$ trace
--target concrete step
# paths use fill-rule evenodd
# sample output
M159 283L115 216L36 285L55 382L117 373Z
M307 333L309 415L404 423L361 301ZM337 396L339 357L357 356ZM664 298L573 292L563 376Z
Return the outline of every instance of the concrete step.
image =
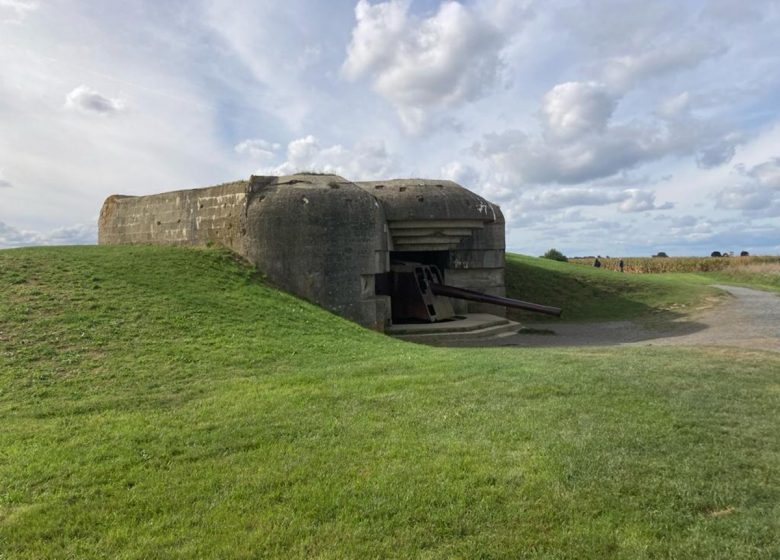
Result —
M437 323L427 323L394 325L386 329L386 333L399 339L426 344L445 344L458 341L509 335L516 333L520 328L520 324L504 318L488 314L468 314L462 319Z

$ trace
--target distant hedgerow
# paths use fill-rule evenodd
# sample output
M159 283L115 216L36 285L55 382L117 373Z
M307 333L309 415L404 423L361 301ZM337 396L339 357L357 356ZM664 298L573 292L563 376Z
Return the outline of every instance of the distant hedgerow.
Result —
M542 257L547 259L564 262L568 262L568 258L561 252L554 248L549 249Z

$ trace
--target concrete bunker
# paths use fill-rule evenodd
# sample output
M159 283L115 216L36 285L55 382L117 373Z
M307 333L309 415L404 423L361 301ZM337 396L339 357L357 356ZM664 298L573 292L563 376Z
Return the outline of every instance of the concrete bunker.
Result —
M289 176L253 176L248 180L210 187L135 197L113 195L105 201L99 217L99 244L163 244L190 245L221 244L246 258L279 287L313 302L337 314L379 331L401 322L454 320L474 312L504 316L506 304L504 274L504 219L499 207L452 181L414 179L356 182L332 174L298 174Z

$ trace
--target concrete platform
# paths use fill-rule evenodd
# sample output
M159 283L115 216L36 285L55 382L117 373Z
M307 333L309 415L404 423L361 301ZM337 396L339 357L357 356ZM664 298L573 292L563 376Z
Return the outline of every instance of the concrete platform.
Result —
M417 323L393 325L385 330L387 334L403 340L428 344L444 344L478 338L485 338L516 333L520 328L519 323L490 314L476 313L466 315L459 319L434 323Z

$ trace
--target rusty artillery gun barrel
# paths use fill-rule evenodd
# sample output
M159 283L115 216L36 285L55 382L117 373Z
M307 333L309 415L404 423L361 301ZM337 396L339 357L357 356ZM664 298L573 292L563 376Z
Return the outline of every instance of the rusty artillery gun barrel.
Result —
M563 311L560 308L527 302L505 297L486 294L471 290L442 284L430 283L431 290L434 294L449 297L483 303L487 303L536 312L559 317Z

